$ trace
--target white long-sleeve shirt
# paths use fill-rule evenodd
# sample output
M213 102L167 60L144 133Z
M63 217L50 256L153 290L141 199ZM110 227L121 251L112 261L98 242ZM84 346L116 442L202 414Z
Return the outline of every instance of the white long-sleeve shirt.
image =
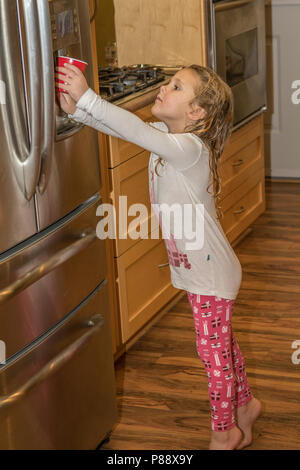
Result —
M212 295L229 299L235 299L238 293L242 277L241 265L224 232L217 218L213 195L206 192L210 180L209 153L201 139L191 133L171 134L163 122L146 124L134 114L101 98L90 88L78 101L76 111L71 117L77 121L90 126L102 132L133 143L151 152L149 163L149 183L151 204L160 221L168 252L172 283L176 288L200 295ZM155 171L155 165L160 156L163 160L163 165L158 166L159 177ZM170 218L172 224L168 224L168 209L176 216ZM166 211L159 211L165 207Z

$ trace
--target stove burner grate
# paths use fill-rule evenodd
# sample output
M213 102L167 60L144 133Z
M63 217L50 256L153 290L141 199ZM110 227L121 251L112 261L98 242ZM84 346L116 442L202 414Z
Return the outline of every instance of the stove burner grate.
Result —
M99 68L99 76L100 92L101 96L109 101L115 101L131 94L138 92L154 85L164 80L166 76L162 73L162 69L157 67L141 64L130 66L131 67L113 68L114 67Z

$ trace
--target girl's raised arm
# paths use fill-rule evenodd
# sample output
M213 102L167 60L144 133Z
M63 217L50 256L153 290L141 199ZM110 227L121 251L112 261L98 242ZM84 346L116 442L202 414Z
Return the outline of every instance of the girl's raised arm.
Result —
M145 123L133 113L123 109L103 99L89 88L77 102L77 110L71 117L80 120L79 114L81 110L86 112L86 124L90 125L100 131L120 138L133 143L161 157L172 164L177 170L184 170L194 165L199 159L202 153L203 147L201 140L189 133L177 134L167 133L159 130Z
M77 108L75 113L73 114L74 115L70 114L68 116L76 121L91 127L101 132L109 135L115 137L123 139L122 138L122 136L108 127L101 123L90 114L89 114L85 111L79 108Z

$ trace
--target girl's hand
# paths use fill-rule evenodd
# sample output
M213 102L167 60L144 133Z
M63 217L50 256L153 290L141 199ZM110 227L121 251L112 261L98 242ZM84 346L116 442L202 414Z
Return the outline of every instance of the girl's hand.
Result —
M61 88L65 89L69 94L72 99L77 103L82 96L89 88L86 80L83 74L76 66L66 63L63 67L56 67L57 72L56 77L64 82L64 84L61 84Z
M74 114L76 110L76 103L68 94L60 93L59 95L59 99L60 105L63 111L68 114Z

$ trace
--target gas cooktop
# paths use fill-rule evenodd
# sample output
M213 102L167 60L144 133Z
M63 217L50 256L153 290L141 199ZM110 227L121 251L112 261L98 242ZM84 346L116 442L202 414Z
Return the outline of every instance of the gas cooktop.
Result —
M126 66L121 68L115 67L111 67L103 68L99 67L98 72L99 77L100 95L105 99L111 102L119 100L136 93L146 90L155 85L166 80L167 77L162 68L145 64L136 64L138 65Z

